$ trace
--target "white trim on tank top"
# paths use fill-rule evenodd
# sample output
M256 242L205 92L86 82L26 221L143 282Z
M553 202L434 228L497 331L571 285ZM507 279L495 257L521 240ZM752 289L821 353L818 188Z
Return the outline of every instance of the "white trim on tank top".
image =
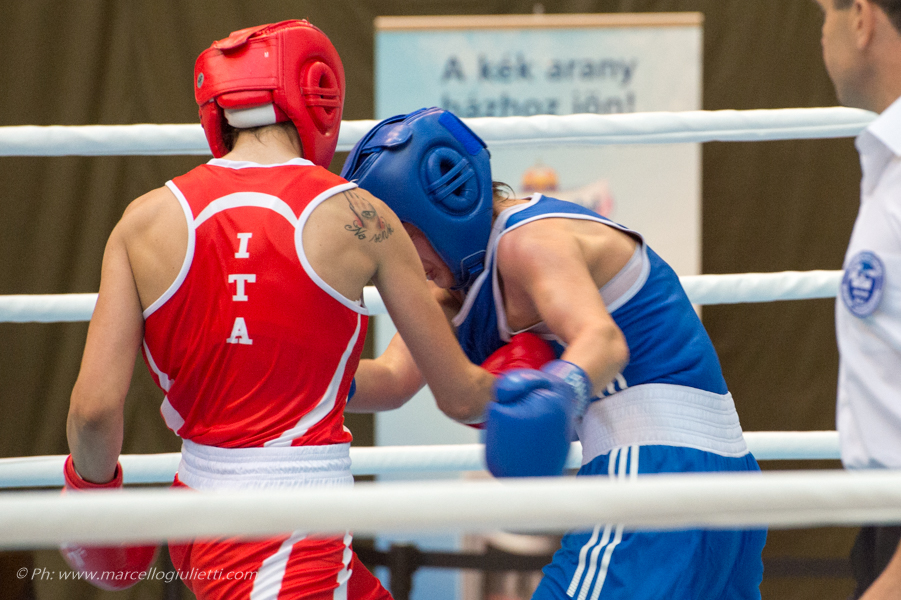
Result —
M310 160L298 157L289 160L283 163L269 164L264 164L248 161L237 161L220 158L213 158L206 163L209 165L224 168L238 169L251 168L272 168L284 166L316 166Z
M542 195L535 193L528 203L507 208L501 212L493 225L488 247L485 264L491 264L490 273L493 285L493 297L496 309L498 331L502 341L509 341L512 336L525 331L531 331L546 339L552 339L562 343L559 339L548 330L543 321L521 331L513 331L508 323L498 280L498 268L496 254L500 239L504 234L528 223L547 218L564 218L586 220L599 223L638 237L639 244L629 261L618 273L601 287L599 291L609 312L613 312L630 300L642 288L650 273L650 265L647 255L647 245L642 235L615 223L594 216L569 213L548 213L533 217L506 229L506 223L512 215L532 207L541 199ZM479 290L489 275L487 267L479 276L465 299L460 311L453 319L454 326L460 327L471 309ZM610 294L612 290L620 291L622 286L618 285L627 272L635 271L636 261L640 261L640 268L637 276L632 278L626 290L619 294Z
M183 283L186 278L192 264L195 249L196 237L194 229L191 225L193 220L193 214L187 201L180 189L176 187L172 181L167 181L166 186L175 196L185 216L188 233L188 239L186 253L182 265L176 278L163 294L144 310L143 317L145 320L154 312L174 295Z
M210 202L195 219L187 201L174 182L170 181L165 184L175 194L185 213L188 227L188 249L181 269L176 279L161 297L155 301L144 312L145 320L176 293L186 278L193 260L197 228L208 219L225 210L242 207L258 207L272 210L287 220L295 229L295 249L302 267L313 282L331 297L347 308L358 313L368 315L369 311L363 304L362 298L355 300L347 298L323 280L311 266L302 248L302 229L313 208L332 196L358 186L350 182L332 187L321 193L312 200L298 218L287 203L276 196L257 192L238 192L218 198Z
M324 420L337 404L337 395L349 360L361 332L362 319L358 314L356 328L341 357L339 363L325 392L317 403L315 407L301 417L294 426L282 432L279 436L264 443L263 447L280 447L291 446L294 440L302 438L311 428ZM364 330L363 335L367 335Z

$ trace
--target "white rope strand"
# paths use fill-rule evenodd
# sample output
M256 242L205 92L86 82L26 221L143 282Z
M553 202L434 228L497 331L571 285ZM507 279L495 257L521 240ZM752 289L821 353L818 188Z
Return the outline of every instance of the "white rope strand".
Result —
M744 432L744 437L752 454L759 460L807 460L840 459L840 449L838 431L809 431L805 432L789 431L771 431L769 432Z
M681 281L691 301L696 304L705 305L835 297L842 277L842 271L818 271L800 272L791 271L779 273L761 273L685 276ZM0 322L42 322L89 321L96 301L96 294L63 294L59 295L14 295L0 296ZM364 288L364 303L372 314L386 314L387 310L377 290L371 286Z
M830 271L816 270L805 272L790 271L775 273L755 273L687 276L681 277L680 281L690 300L695 304L706 305L826 298L836 297L842 277L843 271Z
M355 488L219 493L176 490L153 490L59 494L54 492L7 493L0 496L0 548L54 547L65 542L102 543L182 540L196 537L272 535L295 530L335 533L351 530L361 535L419 531L436 532L511 529L546 532L590 527L597 523L620 523L630 529L731 528L762 527L789 528L901 522L901 473L889 471L833 471L645 475L627 483L611 481L607 477L358 484Z
M734 111L733 110L637 113L604 115L586 114L560 116L542 115L527 117L488 117L463 120L491 146L508 145L675 143L721 141L752 141L849 137L857 135L875 118L875 113L842 107ZM210 155L208 146L200 124L138 124L132 125L46 126L0 126L0 156ZM374 120L342 121L338 142L338 151L348 151L378 122Z
M541 115L530 117L487 117L464 120L489 146L537 144L627 144L692 143L718 141L753 141L849 137L857 135L875 118L876 114L861 110L835 107L834 108L660 112L603 115L583 114L564 116Z
M83 294L30 295L12 295L0 296L0 322L74 322L89 321L93 312L97 299L97 293L81 293Z
M353 475L375 475L414 472L453 472L485 470L484 447L480 444L462 444L458 445L364 447L351 447L350 452ZM758 460L807 460L840 458L838 436L835 431L813 431L809 432L745 432L744 436L750 450ZM59 487L63 485L62 471L65 455L0 459L0 488ZM147 455L122 455L120 459L126 484L167 484L172 482L180 460L179 452ZM567 469L576 469L581 466L582 448L576 441L571 447L566 464Z
M132 125L43 126L12 126L0 127L0 156L97 156L130 155L207 155L211 154L201 126L197 124L136 124Z

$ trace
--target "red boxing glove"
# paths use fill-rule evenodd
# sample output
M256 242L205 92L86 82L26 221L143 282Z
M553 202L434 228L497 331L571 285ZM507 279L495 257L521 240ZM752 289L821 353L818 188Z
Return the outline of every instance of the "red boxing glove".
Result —
M556 355L549 343L533 333L524 332L516 335L511 338L510 342L501 347L493 353L482 363L481 367L496 376L515 369L539 369L545 364L556 359ZM485 428L484 423L477 423L469 425L480 430Z
M545 364L557 358L550 344L535 334L526 332L518 334L512 337L509 343L501 347L492 354L482 363L481 367L495 375L500 375L508 371L516 369L539 369Z
M157 550L157 546L130 546L122 544L114 546L86 546L78 544L66 544L60 547L62 556L72 569L82 574L87 581L99 588L111 591L122 590L132 586L144 577L154 560ZM121 464L117 464L113 480L107 483L99 484L86 481L77 473L71 455L65 460L64 473L66 486L64 491L75 491L122 488L123 483Z

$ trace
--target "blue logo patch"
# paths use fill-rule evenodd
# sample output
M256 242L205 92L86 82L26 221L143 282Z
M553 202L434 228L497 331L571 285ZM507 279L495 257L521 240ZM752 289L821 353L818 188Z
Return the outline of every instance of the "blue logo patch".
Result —
M872 314L880 303L882 297L885 275L885 269L883 263L875 253L868 251L862 251L854 256L849 263L844 273L841 286L841 297L847 308L857 317L866 317Z

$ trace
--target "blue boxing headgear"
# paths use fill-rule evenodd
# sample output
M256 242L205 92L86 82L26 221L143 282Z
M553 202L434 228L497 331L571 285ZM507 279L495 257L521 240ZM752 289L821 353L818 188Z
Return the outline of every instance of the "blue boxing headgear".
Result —
M438 108L427 108L405 115L399 115L380 122L359 141L348 156L341 174L384 201L397 215L401 221L409 223L420 229L452 272L456 282L454 289L467 289L482 270L491 229L493 194L489 152L484 142L453 114Z

